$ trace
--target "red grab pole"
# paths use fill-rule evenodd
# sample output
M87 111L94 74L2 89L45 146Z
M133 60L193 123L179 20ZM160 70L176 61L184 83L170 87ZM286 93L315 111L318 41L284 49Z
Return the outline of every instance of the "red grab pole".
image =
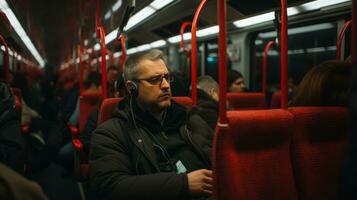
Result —
M345 35L346 31L349 27L351 27L352 20L350 20L346 22L343 27L340 31L338 37L337 43L336 46L336 58L337 60L341 60L341 47L342 41Z
M275 45L275 42L273 41L269 41L266 45L264 49L263 59L262 72L262 91L265 95L266 94L266 90L267 74L267 62L268 52L270 48L274 45Z
M123 35L122 33L118 39L119 41L120 39L120 43L122 48L122 54L120 58L119 60L118 58L118 63L119 71L122 72L123 72L123 66L126 60L127 55L126 52L125 37L124 33Z
M218 126L223 127L227 127L228 123L226 111L226 94L227 80L226 82L227 76L226 55L226 1L224 0L218 0L218 13L217 11L218 19L219 30L218 39L218 43L219 65L219 87L220 85L219 94L219 119Z
M199 5L195 13L192 24L191 31L191 48L192 46L191 53L191 78L192 92L191 96L192 96L193 105L195 106L197 103L197 85L196 81L197 71L197 62L196 64L197 51L196 34L198 18L201 11L206 2L206 0L202 0Z
M287 86L288 66L288 61L287 52L288 48L287 33L287 7L286 0L281 0L281 10L282 14L281 19L281 65L281 106L282 109L287 109Z
M83 70L82 55L82 49L81 45L78 45L78 49L79 65L79 81L80 91L80 95L82 94L84 90L83 81Z
M185 49L184 39L183 34L184 36L184 32L187 26L191 26L193 24L190 22L184 22L181 26L180 31L180 35L181 39L180 44L180 49L184 51L182 52L184 52L186 56L189 56L189 51L186 47Z
M102 73L102 98L103 100L107 98L107 86L106 69L106 56L105 39L105 32L103 27L101 26L100 25L97 29L97 30L100 34L101 44L101 48L102 66L101 65Z

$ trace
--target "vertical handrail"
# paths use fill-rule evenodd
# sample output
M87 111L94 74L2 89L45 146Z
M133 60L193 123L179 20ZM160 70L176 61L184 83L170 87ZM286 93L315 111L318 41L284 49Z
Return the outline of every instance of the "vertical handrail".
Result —
M185 22L181 25L180 32L180 39L181 37L180 44L180 49L184 52L187 57L188 57L190 52L189 53L189 49L185 48L184 38L183 34L184 36L184 32L187 26L191 26L193 24L190 22Z
M13 70L15 70L16 66L15 64L17 52L16 54L15 50L12 48L11 47L12 53L13 55L11 56L13 56L12 59Z
M197 47L196 34L198 18L206 2L206 0L201 0L201 1L195 13L192 24L191 29L191 74L191 80L192 92L191 94L194 107L197 103L197 86L196 82L197 70L197 65L196 61L197 53Z
M113 52L108 49L106 49L106 51L109 56L109 63L110 65L114 65L114 57Z
M226 55L226 1L224 0L218 0L218 9L217 13L219 29L218 38L218 43L219 65L219 87L220 85L219 94L219 119L218 126L221 127L227 127L228 123L226 111L226 94L227 80L226 82L227 76Z
M275 46L275 42L273 41L269 41L266 45L264 49L263 59L262 72L262 91L266 96L266 90L267 74L267 61L268 53L270 49L274 44Z
M122 48L122 54L120 58L119 60L118 58L118 67L120 67L120 72L123 72L123 66L126 60L127 55L126 52L125 37L124 33L123 35L122 33L118 39L119 41L120 39L120 43Z
M353 0L352 3L352 22L351 45L351 63L356 64L357 50L357 43L356 36L357 32L356 28L357 24L357 0Z
M77 47L78 51L79 65L79 83L80 91L80 95L82 94L84 90L83 81L83 70L82 55L82 48L80 44Z
M101 37L100 36L99 30L98 28L100 25L100 5L99 0L96 0L96 10L95 21L96 19L95 23L96 37L97 38Z
M287 86L288 66L287 58L288 60L287 53L288 45L287 36L288 38L287 29L287 9L286 0L281 0L281 44L280 42L281 48L281 108L283 109L287 109Z
M5 81L6 83L10 83L10 73L9 58L9 53L8 46L5 40L1 34L0 37L0 43L4 45L5 49Z
M101 43L101 48L102 66L101 65L102 73L102 100L106 99L107 97L107 86L106 69L106 56L105 39L105 32L103 27L101 26L100 25L97 29L97 30L100 34Z
M351 24L352 20L350 20L346 22L343 27L340 31L338 35L338 38L336 46L336 58L337 60L341 60L341 47L343 39L345 35L346 31L350 26L351 28Z

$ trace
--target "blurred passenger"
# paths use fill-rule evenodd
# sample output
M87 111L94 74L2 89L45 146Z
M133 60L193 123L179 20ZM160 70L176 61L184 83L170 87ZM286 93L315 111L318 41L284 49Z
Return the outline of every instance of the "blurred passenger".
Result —
M246 87L245 86L243 75L238 71L234 70L228 70L227 73L227 92L245 92Z
M218 115L218 110L219 90L219 86L218 84L212 77L208 76L202 76L197 79L197 109L198 113L197 114L201 116L201 118L205 120L209 126L213 129L215 129L217 123Z
M21 173L23 172L24 162L25 156L24 143L24 139L20 131L20 120L18 115L15 110L15 100L13 95L9 87L4 83L0 83L0 161L9 167Z
M210 160L213 131L197 114L190 115L184 107L171 101L170 79L164 54L159 50L154 49L147 52L142 52L128 58L125 65L124 78L126 87L131 95L118 104L118 110L113 113L113 118L102 124L93 132L89 158L89 180L91 187L98 196L103 199L199 199L212 194L212 173L210 169Z
M114 97L112 96L114 93L114 83L117 79L118 75L119 77L120 75L119 71L117 67L113 65L112 65L108 67L107 72L107 93L109 98Z
M46 200L47 198L40 186L36 183L26 179L19 174L3 165L4 164L0 163L0 199L5 200L24 200L22 199L31 200Z
M170 84L172 95L173 96L188 96L189 94L189 81L187 77L183 74L180 72L173 72L173 73L169 75L171 76L173 80L171 84Z
M306 74L301 82L297 88L289 105L290 106L346 106L348 101L350 90L351 80L351 76L352 68L350 63L346 62L334 61L327 61L313 68Z

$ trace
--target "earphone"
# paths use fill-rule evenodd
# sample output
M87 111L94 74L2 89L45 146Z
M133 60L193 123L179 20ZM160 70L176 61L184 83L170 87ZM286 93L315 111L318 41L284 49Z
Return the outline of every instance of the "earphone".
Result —
M133 97L137 97L138 95L138 90L139 92L138 87L138 86L135 82L131 81L128 87L130 88L128 88L130 95Z

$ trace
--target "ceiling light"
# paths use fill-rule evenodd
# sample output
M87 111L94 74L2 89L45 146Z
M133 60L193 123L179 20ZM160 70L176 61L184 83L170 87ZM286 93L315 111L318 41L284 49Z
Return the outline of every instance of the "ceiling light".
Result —
M199 30L196 33L197 37L202 37L210 35L217 34L219 31L219 26L217 25L215 26Z
M152 48L151 47L149 44L145 44L137 47L136 47L138 51L144 51Z
M114 58L120 57L122 54L122 52L115 52L113 55Z
M33 56L42 68L43 67L44 67L45 62L29 38L18 20L15 15L9 7L5 0L0 0L0 9L5 13L9 20L12 27L18 35L22 40Z
M153 1L150 5L152 7L157 10L158 10L164 7L173 1L174 0L157 0Z
M177 43L181 41L181 35L176 35L178 36L175 36L168 38L168 41L171 43ZM191 33L184 33L183 35L183 39L186 40L190 40L191 38Z
M166 41L162 40L160 40L150 43L150 45L152 48L156 48L161 47L165 45L166 45Z
M129 56L129 54L133 54L137 52L138 52L137 48L131 48L126 51L126 52Z
M295 28L288 29L288 35L291 35L303 33L317 31L329 29L334 27L335 26L331 23L321 23L323 24L319 24L306 26ZM259 32L258 37L261 38L274 38L277 36L276 31L270 31L272 32L260 33Z
M137 24L151 15L156 11L152 8L150 7L146 7L144 8L132 16L129 20L127 24L124 29L126 31L128 30Z
M112 11L115 12L120 8L122 4L122 0L118 0L112 7Z
M114 40L115 38L116 40L118 30L117 32L117 30L113 30L113 31L106 35L105 40L105 44L107 44Z

